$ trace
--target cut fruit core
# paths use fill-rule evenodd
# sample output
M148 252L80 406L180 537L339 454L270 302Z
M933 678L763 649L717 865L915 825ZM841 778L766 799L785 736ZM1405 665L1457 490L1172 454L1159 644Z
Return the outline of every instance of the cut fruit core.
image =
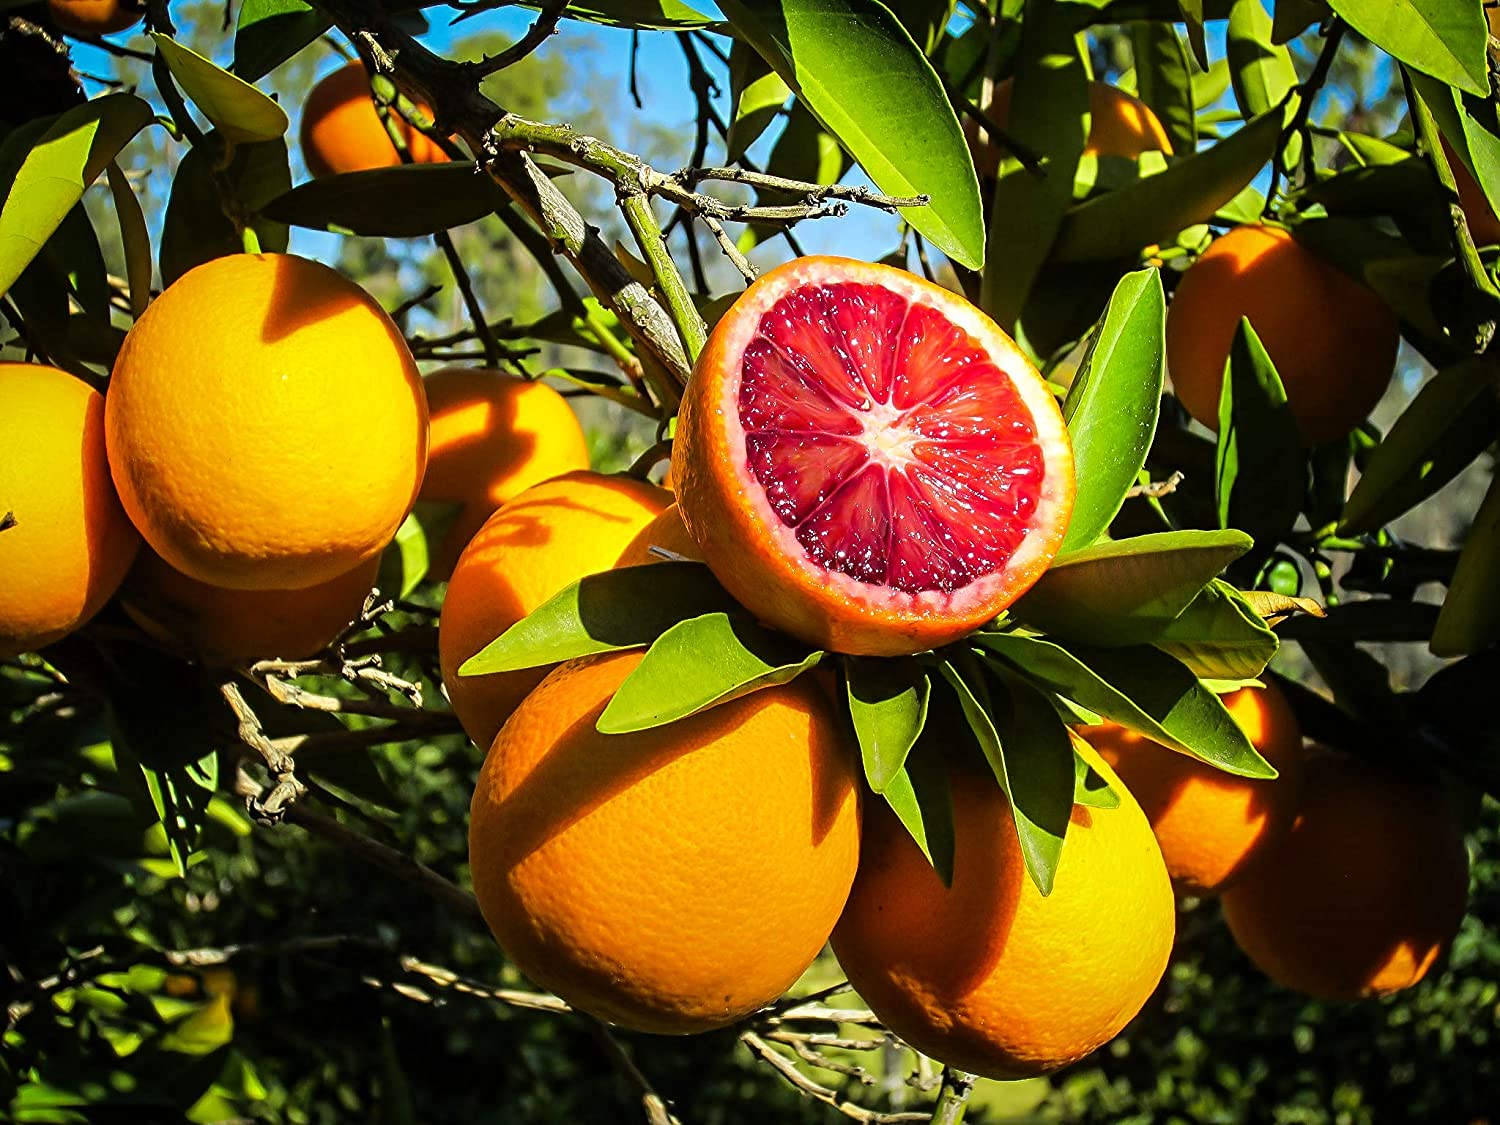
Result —
M786 294L764 314L743 355L738 406L749 466L777 517L791 529L812 563L855 579L911 593L952 592L1005 568L1032 525L1042 491L1045 464L1031 414L1009 378L978 343L935 308L873 284L805 285Z

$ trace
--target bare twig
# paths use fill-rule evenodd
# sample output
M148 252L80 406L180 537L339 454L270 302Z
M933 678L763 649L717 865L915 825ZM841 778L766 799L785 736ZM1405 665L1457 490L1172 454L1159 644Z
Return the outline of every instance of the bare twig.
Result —
M520 40L494 56L489 56L468 65L473 80L477 81L517 63L539 49L558 29L558 25L567 6L568 0L546 0L528 31Z
M1175 471L1165 480L1150 482L1133 486L1127 490L1126 498L1160 498L1174 493L1185 479L1185 474L1180 471Z
M901 1122L928 1121L928 1114L919 1112L888 1113L867 1108L849 1100L836 1091L815 1081L800 1071L794 1062L778 1052L767 1041L754 1031L744 1031L739 1039L758 1058L766 1063L789 1084L804 1095L831 1107L850 1119L874 1125Z
M963 1119L966 1105L976 1079L973 1074L949 1066L944 1068L942 1083L931 1120L933 1125L960 1125Z
M649 1125L680 1125L677 1118L671 1114L666 1102L655 1090L611 1032L608 1026L596 1017L580 1013L589 1031L616 1069L631 1082L641 1099L642 1108Z
M220 693L235 716L240 740L261 757L271 777L272 785L269 793L259 792L247 795L247 808L258 821L272 825L282 820L307 790L295 776L295 765L291 754L271 741L264 733L259 718L244 699L237 685L231 681L220 684Z

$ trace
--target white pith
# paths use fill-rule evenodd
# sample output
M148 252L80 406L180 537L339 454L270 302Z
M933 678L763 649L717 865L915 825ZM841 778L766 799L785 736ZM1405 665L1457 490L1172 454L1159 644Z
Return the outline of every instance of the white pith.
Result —
M857 416L863 427L859 440L870 453L872 461L888 469L899 470L916 460L915 449L922 436L908 421L911 412L902 410L890 403L875 402L858 412Z

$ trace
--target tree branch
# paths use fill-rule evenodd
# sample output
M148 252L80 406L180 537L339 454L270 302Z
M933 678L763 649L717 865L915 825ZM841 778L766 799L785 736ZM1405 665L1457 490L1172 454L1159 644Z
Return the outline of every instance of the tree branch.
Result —
M569 0L548 0L542 6L535 20L523 38L499 53L469 64L471 79L477 81L519 62L541 47L557 30L558 26Z

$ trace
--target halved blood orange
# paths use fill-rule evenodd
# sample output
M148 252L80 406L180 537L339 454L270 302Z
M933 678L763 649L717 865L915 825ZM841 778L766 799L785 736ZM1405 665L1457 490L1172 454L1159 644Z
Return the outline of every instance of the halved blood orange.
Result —
M726 589L764 621L813 644L849 654L908 654L953 641L997 615L1032 585L1058 551L1075 495L1071 446L1059 408L1043 380L1008 335L963 298L896 268L831 257L806 257L775 269L754 283L719 321L696 365L679 413L672 465L680 515Z

